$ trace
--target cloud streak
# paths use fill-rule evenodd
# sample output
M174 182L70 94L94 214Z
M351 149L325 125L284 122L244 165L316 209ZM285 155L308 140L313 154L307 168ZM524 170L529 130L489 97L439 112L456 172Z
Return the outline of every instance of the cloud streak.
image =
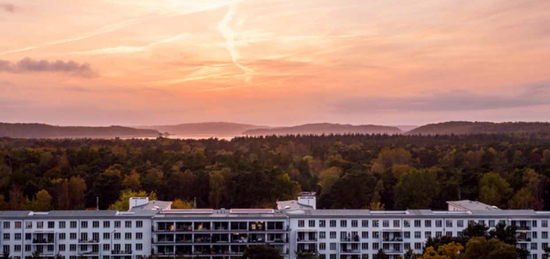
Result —
M60 73L67 74L73 76L88 78L96 77L97 73L92 70L90 64L86 63L81 64L71 60L66 62L59 60L50 62L46 60L34 60L29 58L25 58L17 62L13 62L4 60L0 60L0 72L12 73L16 74L25 73L38 73L43 72L56 73Z
M189 33L183 33L166 39L154 42L144 46L121 46L105 48L95 50L76 52L65 53L71 55L91 55L106 54L129 53L133 53L146 51L155 46L168 43L174 42L180 40L189 36Z
M511 109L538 106L541 105L550 105L550 97L547 91L550 89L550 84L546 85L539 85L524 87L525 91L518 95L512 96L500 95L496 94L492 95L485 95L467 91L458 91L458 90L442 93L438 93L428 96L402 97L379 97L353 98L340 101L336 106L337 112L352 113L379 112L401 112L405 111L422 112L464 112L471 111Z
M228 11L225 16L220 22L218 26L218 29L226 41L226 47L229 53L234 64L238 67L244 72L246 77L245 81L249 82L251 78L250 75L256 72L252 69L239 63L240 55L236 48L235 39L235 34L234 30L229 26L238 8L238 6L242 1L235 2L230 5Z
M6 12L13 13L15 13L18 9L15 5L11 4L0 3L0 9Z

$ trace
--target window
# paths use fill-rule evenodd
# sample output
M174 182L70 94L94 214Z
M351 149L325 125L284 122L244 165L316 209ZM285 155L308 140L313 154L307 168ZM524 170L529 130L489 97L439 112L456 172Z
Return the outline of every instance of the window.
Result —
M70 249L69 247L70 251L76 251L76 244L70 244Z
M421 243L415 243L415 250L422 250L422 247Z
M330 250L336 250L336 245L338 244L334 243L330 243Z
M442 220L436 220L436 226L437 228L441 228L442 226Z
M5 254L9 254L10 252L10 246L8 245L3 245L3 253Z
M373 225L372 223L373 227L378 228L379 226L379 220L373 220Z
M541 233L543 234L541 235L542 237L542 239L548 239L548 232L545 231Z
M305 221L303 220L299 220L298 223L298 227L302 227L301 228L305 227Z
M86 221L81 221L81 228L88 228L88 222Z
M543 228L548 228L548 220L542 220L542 224L541 224Z
M460 237L464 236L463 235L463 233L464 232L461 231L457 232L457 236Z
M340 227L347 227L347 220L340 220Z
M32 238L32 234L30 233L25 233L25 240L31 240Z
M419 220L415 220L414 222L414 226L417 228L421 227L421 221Z
M10 229L10 222L8 221L4 221L3 224L3 228L6 229Z
M132 238L132 233L125 233L125 240L131 240Z
M49 221L47 222L48 224L48 229L54 229L55 227L55 222L53 221Z
M531 250L537 250L538 249L537 246L538 248L537 244L539 243L534 242L532 243L531 244Z
M3 240L10 240L10 233L4 233L3 236Z
M121 233L114 233L114 239L116 240L120 240L121 238Z
M36 223L37 229L43 229L44 227L44 222L40 221L36 222L37 224Z
M322 231L324 232L319 232L319 238L321 239L325 239L326 237L326 232Z
M336 220L331 220L330 223L330 227L332 228L336 227Z
M115 221L114 224L115 222L114 227L117 228L121 228L121 221Z
M61 240L65 240L66 238L66 233L59 233L59 239Z
M103 239L108 240L110 239L110 233L106 232L104 233L103 234Z
M93 221L92 223L92 227L95 228L99 228L100 223L98 222L100 221Z
M315 220L309 220L308 223L308 227L313 227L311 228L315 227Z
M103 221L103 228L110 228L110 221Z
M400 226L400 221L398 220L394 220L393 223L393 227L395 227L399 228Z
M110 249L110 244L103 244L103 250L105 251L109 251Z
M60 244L58 249L60 250L58 251L65 251L66 249L66 245L64 244Z
M33 225L31 221L27 221L26 223L25 221L25 228L28 229L32 229L32 227Z
M362 227L369 227L369 221L367 220L362 220Z
M60 221L59 224L59 228L64 229L66 228L66 222L64 221Z
M15 233L14 236L14 240L21 240L21 233Z
M336 239L336 237L337 233L335 231L331 231L330 234L330 239Z
M485 225L485 220L479 220L479 224L481 225Z
M367 243L362 243L362 249L364 250L368 250L369 248L369 244Z
M77 221L71 221L70 224L70 228L74 229L77 228Z
M440 231L436 231L436 237L438 238L442 237L442 232Z
M76 240L77 238L77 233L70 233L70 239L72 240Z
M322 250L326 250L326 243L320 243L319 245L319 249Z
M532 227L536 228L537 226L537 220L533 220L532 223Z
M446 234L447 237L452 237L452 232L451 231L447 231Z
M25 250L26 252L30 252L32 250L32 246L30 245L25 245Z
M418 239L421 238L421 232L419 231L415 231L414 233L414 237Z
M404 233L404 238L409 239L410 239L410 236L411 232L407 232L409 231L405 232Z
M457 223L457 227L463 228L464 226L464 221L462 220L458 220Z
M446 227L451 228L453 227L453 221L451 220L446 220Z
M320 220L319 223L319 227L323 227L322 228L326 227L326 220Z
M143 238L143 233L139 232L137 233L136 234L136 239L138 240L142 240Z
M373 250L378 250L379 248L379 243L373 243Z
M125 221L125 228L132 228L132 221Z
M430 220L425 220L425 227L427 228L431 228L432 224L432 221Z
M372 238L374 239L378 239L380 235L379 236L380 232L372 232Z
M358 227L358 220L352 220L351 222L351 226L355 228Z
M410 220L404 220L404 226L405 228L409 228L410 226Z
M21 225L21 221L18 221L14 222L14 228L17 229L21 229L22 223Z
M425 239L426 239L430 238L432 234L431 231L426 231L424 235L425 235Z
M533 239L537 239L538 237L538 232L534 231L533 233L532 231L532 237Z
M362 238L364 239L368 239L369 237L369 232L365 231L363 231L362 234Z
M20 252L21 250L21 245L15 245L14 248L15 253L16 252Z
M387 228L388 226L389 228L389 220L383 220L383 227Z
M138 228L142 228L143 226L143 221L136 221L136 227Z
M489 227L495 227L495 221L493 220L489 220Z

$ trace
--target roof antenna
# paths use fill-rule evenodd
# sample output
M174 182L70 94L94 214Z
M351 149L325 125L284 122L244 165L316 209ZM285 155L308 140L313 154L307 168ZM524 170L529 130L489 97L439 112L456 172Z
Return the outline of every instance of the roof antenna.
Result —
M96 196L96 210L99 210L99 198L100 197Z

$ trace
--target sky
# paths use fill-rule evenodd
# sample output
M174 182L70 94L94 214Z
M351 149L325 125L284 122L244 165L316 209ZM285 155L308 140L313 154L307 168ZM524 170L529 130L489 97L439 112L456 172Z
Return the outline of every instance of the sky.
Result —
M483 121L550 121L550 0L478 0L474 1L432 0L107 0L0 0L0 122L35 122L60 125L153 125L211 121L226 121L275 126L320 122L362 124L415 125L454 120Z

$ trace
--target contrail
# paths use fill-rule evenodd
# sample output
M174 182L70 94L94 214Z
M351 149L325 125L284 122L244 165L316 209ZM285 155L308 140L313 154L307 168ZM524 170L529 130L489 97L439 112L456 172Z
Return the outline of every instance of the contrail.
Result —
M170 38L158 41L142 46L122 46L112 47L100 49L86 51L70 52L64 54L73 55L87 55L104 54L127 53L133 53L146 51L152 47L162 44L169 43L182 39L189 36L189 33L183 33Z
M44 47L60 44L73 42L82 40L90 38L104 34L109 33L125 28L134 23L142 20L156 17L161 18L166 18L178 16L183 16L206 11L213 10L224 7L230 4L230 2L223 2L217 4L207 5L199 8L169 13L161 14L150 14L130 19L117 23L105 26L98 29L77 37L70 38L49 42L43 44L31 46L26 47L18 49L0 52L0 56L34 50L39 48Z
M226 47L229 52L233 62L236 66L240 68L244 72L246 77L244 81L249 82L251 78L250 77L251 73L252 74L256 72L254 70L239 63L240 55L236 49L235 42L235 33L229 25L232 20L234 15L237 10L238 6L243 0L241 0L231 4L227 13L218 26L218 29L226 41Z

